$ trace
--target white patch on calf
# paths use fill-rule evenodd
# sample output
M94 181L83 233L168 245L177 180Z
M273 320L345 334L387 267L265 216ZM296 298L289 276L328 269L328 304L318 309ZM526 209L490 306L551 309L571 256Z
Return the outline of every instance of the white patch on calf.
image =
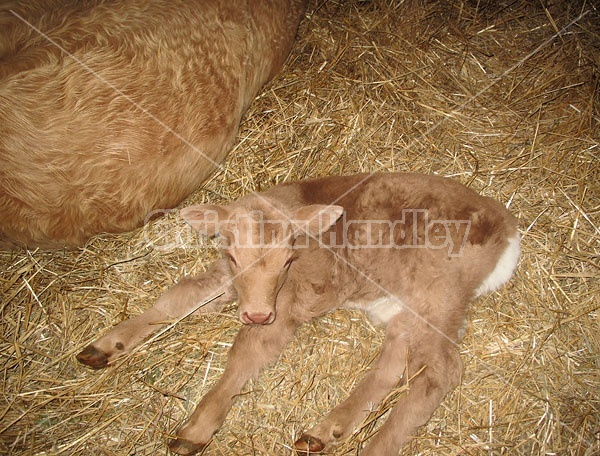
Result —
M478 296L496 290L510 279L517 265L520 254L520 235L517 231L514 237L508 238L508 244L498 261L493 271L488 275L477 289L474 296Z
M360 302L362 303L350 302L346 303L344 307L355 309L359 309L365 311L373 324L378 325L385 325L395 316L403 310L404 304L399 298L392 296L385 296L369 302Z

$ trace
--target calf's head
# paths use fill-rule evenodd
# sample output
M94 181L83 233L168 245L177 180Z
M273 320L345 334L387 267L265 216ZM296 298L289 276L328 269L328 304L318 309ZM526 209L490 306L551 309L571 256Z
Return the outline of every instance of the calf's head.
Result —
M192 228L207 236L220 235L223 239L222 249L224 257L228 259L233 283L238 295L238 312L240 320L245 324L270 324L275 320L277 296L287 278L290 267L309 245L308 239L318 240L320 235L329 229L339 219L344 210L341 206L315 205L303 206L290 211L275 207L266 201L260 201L255 207L239 206L201 205L188 207L181 210L180 214Z

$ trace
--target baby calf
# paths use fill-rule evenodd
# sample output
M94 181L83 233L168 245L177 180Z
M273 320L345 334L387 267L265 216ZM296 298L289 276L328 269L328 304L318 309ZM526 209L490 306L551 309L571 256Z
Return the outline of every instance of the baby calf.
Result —
M520 250L516 219L500 204L448 179L432 176L393 173L323 178L279 185L266 192L248 195L228 206L206 205L187 207L180 212L185 220L195 229L207 235L223 236L223 259L216 261L207 273L183 281L165 293L153 308L133 319L122 323L78 354L79 361L95 368L104 367L131 349L157 328L155 323L182 316L208 301L198 312L214 311L237 299L239 317L243 325L235 341L223 376L205 396L169 446L177 454L191 454L203 448L222 424L233 402L246 382L277 357L300 325L337 307L363 308L376 322L386 325L386 336L379 358L354 392L294 444L301 454L316 453L350 435L374 405L380 403L395 386L410 379L409 392L397 402L385 423L360 454L375 456L396 454L419 426L425 424L444 398L458 383L462 367L457 347L462 335L469 301L479 295L497 288L510 278L517 263Z

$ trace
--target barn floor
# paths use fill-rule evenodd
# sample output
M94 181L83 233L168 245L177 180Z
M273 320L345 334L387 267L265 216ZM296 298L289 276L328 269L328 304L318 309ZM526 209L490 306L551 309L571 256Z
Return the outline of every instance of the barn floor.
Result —
M298 178L363 171L415 171L449 176L506 204L520 220L523 251L519 268L508 286L472 303L469 328L460 350L465 367L462 381L405 451L417 455L600 455L600 4L596 1L441 1L311 1L287 67L253 104L241 127L238 143L219 173L185 202L226 202L251 191ZM223 370L227 351L239 326L233 307L220 315L186 319L107 370L91 371L78 364L74 355L101 333L127 317L139 313L184 275L202 271L217 254L214 242L198 243L176 212L133 234L97 236L82 250L0 252L0 357L2 369L0 404L0 454L23 455L166 455L166 441ZM291 455L293 440L348 394L375 357L384 335L358 312L338 311L303 327L280 361L247 387L204 455ZM403 391L398 389L349 439L327 454L356 455Z

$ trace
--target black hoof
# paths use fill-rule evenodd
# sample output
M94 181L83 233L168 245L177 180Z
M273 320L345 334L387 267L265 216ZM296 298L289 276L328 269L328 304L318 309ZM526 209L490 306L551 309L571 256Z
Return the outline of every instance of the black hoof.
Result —
M77 360L81 363L94 369L100 369L104 368L108 366L108 355L105 353L97 349L93 346L89 345L82 351L76 356Z
M316 454L321 453L325 446L320 439L311 436L307 434L303 434L294 444L294 447L298 455L303 455Z
M170 451L176 454L182 455L186 456L195 454L204 448L206 444L196 444L192 442L185 439L180 438L176 438L169 443L169 447Z

